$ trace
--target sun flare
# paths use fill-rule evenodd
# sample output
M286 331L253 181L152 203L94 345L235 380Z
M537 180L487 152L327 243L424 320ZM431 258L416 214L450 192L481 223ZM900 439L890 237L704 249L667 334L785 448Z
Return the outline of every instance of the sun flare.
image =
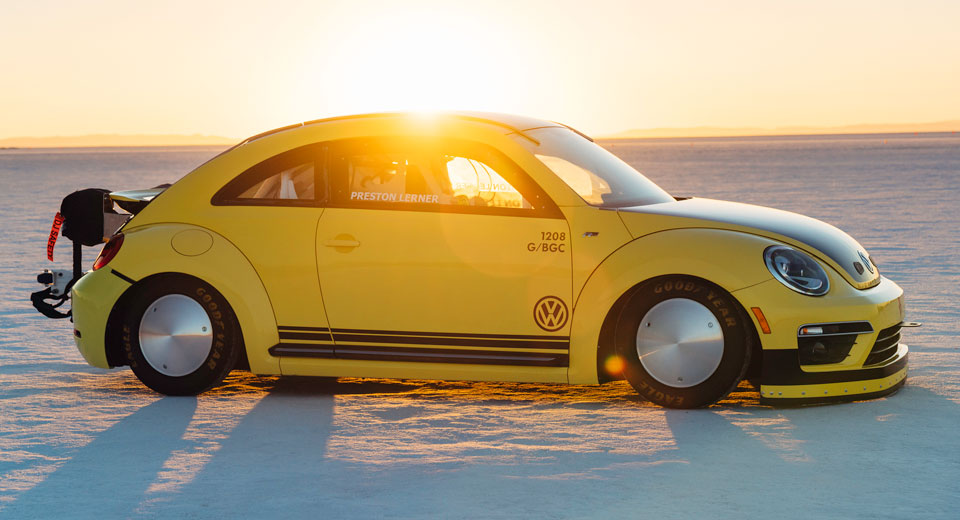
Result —
M359 30L348 34L335 49L324 49L316 61L326 61L327 65L318 69L309 83L322 84L330 93L329 110L342 113L400 109L424 111L467 108L488 110L508 105L510 88L497 58L509 43L508 39L463 16L451 17L450 13L417 11L405 11L399 8L391 14L382 13Z

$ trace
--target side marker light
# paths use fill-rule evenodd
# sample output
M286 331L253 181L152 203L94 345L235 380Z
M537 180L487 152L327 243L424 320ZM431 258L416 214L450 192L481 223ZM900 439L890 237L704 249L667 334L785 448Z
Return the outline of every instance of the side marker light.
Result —
M759 324L761 329L764 334L770 334L771 330L767 321L762 311L759 307L752 307L751 310L756 318Z

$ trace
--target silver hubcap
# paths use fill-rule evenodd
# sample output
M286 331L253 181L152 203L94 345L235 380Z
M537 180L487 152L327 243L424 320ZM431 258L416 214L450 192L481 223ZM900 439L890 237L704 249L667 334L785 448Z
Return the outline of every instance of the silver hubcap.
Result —
M202 305L186 295L178 294L171 294L159 298L147 308L141 320L139 332L140 348L146 360L152 368L164 375L175 377L188 375L203 365L211 350L212 344L212 329L210 320Z
M686 388L702 383L714 373L723 358L724 338L719 322L707 307L693 300L682 298L676 298L664 301L654 306L644 315L637 332L636 342L639 359L646 371L659 382L671 387Z

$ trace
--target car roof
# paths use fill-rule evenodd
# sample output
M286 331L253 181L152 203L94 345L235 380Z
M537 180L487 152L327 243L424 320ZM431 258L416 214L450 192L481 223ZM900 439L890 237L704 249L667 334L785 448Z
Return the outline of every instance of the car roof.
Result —
M373 118L421 118L427 115L434 117L457 119L485 123L503 128L509 133L517 133L522 135L524 131L537 128L552 127L569 127L560 123L530 117L506 114L465 111L458 111L454 112L393 112L371 113L325 118L307 121L278 128L261 133L245 139L235 146L239 146L264 137L284 131L302 127L347 120Z

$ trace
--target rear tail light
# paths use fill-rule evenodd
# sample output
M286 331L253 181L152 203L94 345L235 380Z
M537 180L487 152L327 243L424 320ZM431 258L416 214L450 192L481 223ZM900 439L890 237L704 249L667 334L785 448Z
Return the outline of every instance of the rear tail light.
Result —
M93 270L95 271L105 266L114 258L121 248L124 238L124 234L116 234L105 244L98 256L93 265Z

